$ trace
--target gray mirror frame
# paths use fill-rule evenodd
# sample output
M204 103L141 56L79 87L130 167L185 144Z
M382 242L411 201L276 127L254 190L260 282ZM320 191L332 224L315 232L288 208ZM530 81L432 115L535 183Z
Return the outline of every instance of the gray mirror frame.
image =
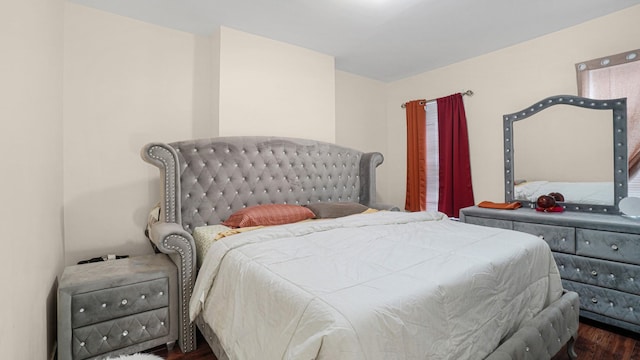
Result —
M620 214L618 205L621 199L626 198L628 191L627 119L627 111L626 98L603 100L599 100L570 95L558 95L543 99L520 111L503 115L504 125L504 160L505 198L506 202L518 201L525 207L535 208L535 202L514 199L514 179L513 162L514 158L513 137L513 126L514 122L526 119L552 106L559 105L579 106L583 108L603 110L613 110L612 123L614 155L614 205L607 205L566 203L560 203L565 210L598 213Z

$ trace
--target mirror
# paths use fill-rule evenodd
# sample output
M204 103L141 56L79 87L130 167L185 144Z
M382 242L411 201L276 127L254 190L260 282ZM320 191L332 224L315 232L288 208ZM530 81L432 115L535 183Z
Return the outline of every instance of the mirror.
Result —
M627 196L627 176L626 99L597 100L567 95L560 95L547 98L515 113L504 115L505 187L505 198L507 202L520 201L523 206L535 208L536 197L554 192L561 193L565 199L559 203L565 210L610 213L618 214L618 202Z

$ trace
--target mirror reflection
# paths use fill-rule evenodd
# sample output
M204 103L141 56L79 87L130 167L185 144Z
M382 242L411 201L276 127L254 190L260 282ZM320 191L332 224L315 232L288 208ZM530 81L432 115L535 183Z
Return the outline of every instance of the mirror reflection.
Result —
M619 213L618 202L627 195L628 182L627 143L627 114L626 99L597 100L568 95L559 95L544 99L518 112L504 115L505 177L505 198L507 202L519 201L524 206L535 208L538 196L561 193L563 200L559 205L565 210L610 213Z
M558 192L564 196L566 202L573 203L610 205L614 204L612 109L595 110L566 105L549 107L524 121L518 121L513 124L514 168L514 199L535 202L538 196Z

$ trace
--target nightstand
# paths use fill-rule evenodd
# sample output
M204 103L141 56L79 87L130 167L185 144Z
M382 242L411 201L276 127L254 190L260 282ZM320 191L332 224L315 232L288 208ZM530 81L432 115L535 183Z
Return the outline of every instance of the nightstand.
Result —
M58 298L58 360L100 359L117 355L134 353L163 344L172 347L179 335L177 270L173 262L164 254L149 255L66 267L59 281Z

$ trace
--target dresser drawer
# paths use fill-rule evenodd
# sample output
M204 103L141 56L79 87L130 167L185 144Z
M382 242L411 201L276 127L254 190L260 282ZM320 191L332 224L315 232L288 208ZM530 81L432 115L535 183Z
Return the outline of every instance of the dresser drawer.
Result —
M569 227L519 222L513 222L513 230L519 231L535 235L545 240L553 251L558 251L568 253L575 253L575 228Z
M623 292L575 282L563 279L562 283L564 288L568 290L577 292L579 295L581 308L604 316L624 321L635 324L640 324L640 296L629 294Z
M162 337L169 334L169 315L168 308L161 308L109 321L94 324L78 328L73 330L73 359L85 359L110 352L136 344Z
M513 229L512 221L508 220L502 220L498 219L486 218L471 216L465 216L465 223L485 226L490 227L506 229Z
M565 279L602 287L618 290L638 295L640 295L640 266L619 263L603 260L595 259L560 253L554 253L553 255L556 261L561 277Z
M618 261L635 264L640 264L640 235L603 231L584 229L577 229L576 233L577 247L577 254Z
M168 278L161 278L153 280L128 285L110 288L89 292L76 294L71 297L71 322L72 328L76 328L108 320L159 308L169 306L169 300L168 292L169 284Z

